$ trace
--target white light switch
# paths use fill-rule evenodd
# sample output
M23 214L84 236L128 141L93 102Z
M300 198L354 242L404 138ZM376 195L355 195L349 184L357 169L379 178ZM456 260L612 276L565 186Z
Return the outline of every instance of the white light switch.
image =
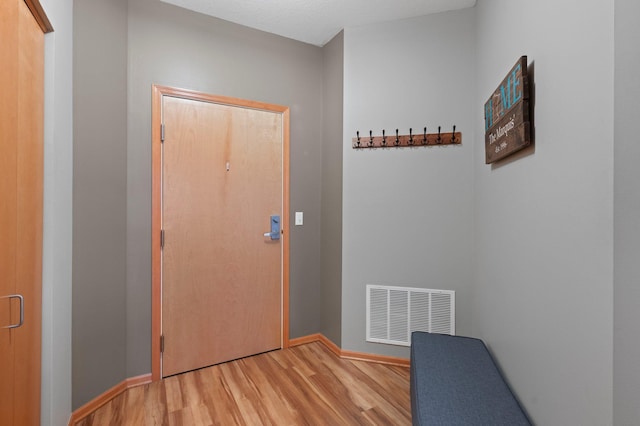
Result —
M300 226L303 225L303 212L295 212L295 224L296 226Z

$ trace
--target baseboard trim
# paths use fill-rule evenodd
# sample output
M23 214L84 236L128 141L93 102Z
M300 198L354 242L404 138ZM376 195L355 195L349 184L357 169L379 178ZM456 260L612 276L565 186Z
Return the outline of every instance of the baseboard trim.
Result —
M301 337L292 339L290 339L289 343L289 347L299 346L302 345L319 341L324 337L322 334L316 333L318 334L314 334Z
M409 359L373 354L342 350L333 342L321 333L290 339L290 347L316 342L321 342L336 355L342 359L346 359L362 361L405 367L409 367L410 363Z
M126 379L85 404L73 412L69 421L69 426L72 426L89 415L96 410L107 403L127 389L152 382L152 377L150 373Z
M382 364L406 367L410 367L410 360L405 358L393 357L373 354L363 353L351 351L341 351L341 358L353 360L372 362Z

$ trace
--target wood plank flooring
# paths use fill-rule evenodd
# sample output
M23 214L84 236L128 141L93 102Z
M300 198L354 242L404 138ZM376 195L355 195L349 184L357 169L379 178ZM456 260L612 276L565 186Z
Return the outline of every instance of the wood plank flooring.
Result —
M314 342L309 344L263 354L167 378L161 381L129 389L78 423L77 426L150 425L203 426L212 425L410 425L409 368L341 359L326 348L322 343Z

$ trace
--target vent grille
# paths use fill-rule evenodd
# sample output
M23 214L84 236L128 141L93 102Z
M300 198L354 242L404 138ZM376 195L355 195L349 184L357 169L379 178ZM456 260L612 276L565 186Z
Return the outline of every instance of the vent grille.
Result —
M411 332L416 331L423 331L435 333L455 335L455 291L373 285L366 285L367 314L367 341L406 346L410 346Z

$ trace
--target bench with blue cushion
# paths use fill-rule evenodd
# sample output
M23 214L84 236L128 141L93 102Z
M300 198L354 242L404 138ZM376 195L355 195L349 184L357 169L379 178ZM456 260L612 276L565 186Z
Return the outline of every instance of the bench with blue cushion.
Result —
M410 374L412 421L413 425L427 425L431 426L446 425L518 426L531 424L520 405L501 375L484 343L480 339L420 332L414 332L412 336Z

